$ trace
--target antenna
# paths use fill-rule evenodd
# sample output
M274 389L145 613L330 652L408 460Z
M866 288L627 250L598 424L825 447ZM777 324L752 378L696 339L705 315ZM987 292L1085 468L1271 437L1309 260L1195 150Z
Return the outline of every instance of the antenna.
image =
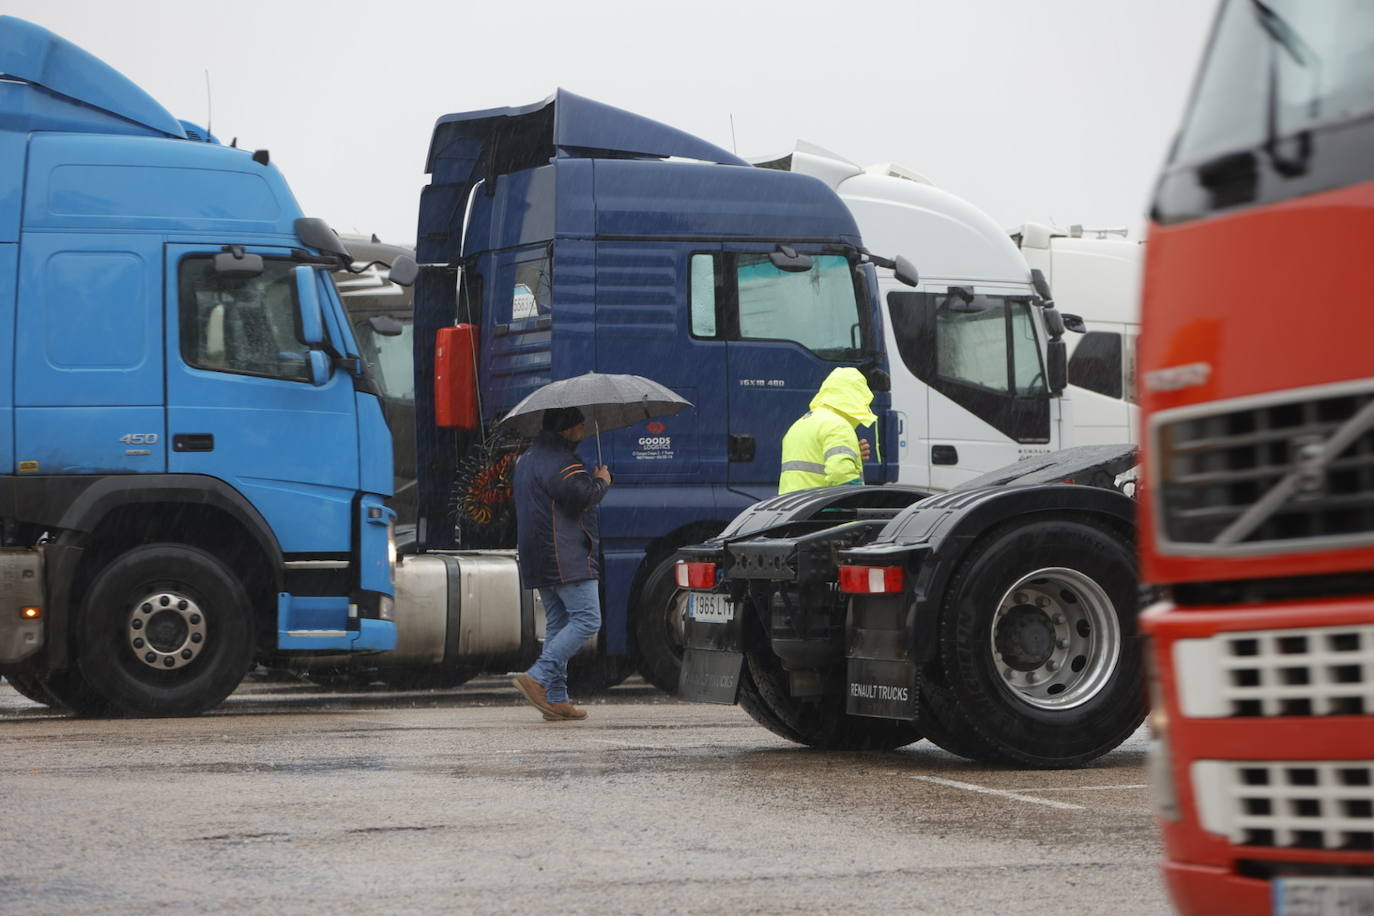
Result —
M212 103L211 82L208 67L204 70L207 98L207 121L206 126L207 142L212 133L212 118L213 116Z
M735 134L735 129L733 117L733 113L730 113L729 117L730 121L732 140L732 152L738 155L737 144Z

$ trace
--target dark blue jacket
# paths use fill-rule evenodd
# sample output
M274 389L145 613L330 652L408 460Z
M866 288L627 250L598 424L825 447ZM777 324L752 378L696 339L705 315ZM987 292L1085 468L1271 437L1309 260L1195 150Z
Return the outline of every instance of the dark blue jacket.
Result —
M594 477L575 453L575 445L556 432L542 432L517 461L513 484L517 523L518 560L523 587L532 588L599 578L599 540L596 508L609 486Z

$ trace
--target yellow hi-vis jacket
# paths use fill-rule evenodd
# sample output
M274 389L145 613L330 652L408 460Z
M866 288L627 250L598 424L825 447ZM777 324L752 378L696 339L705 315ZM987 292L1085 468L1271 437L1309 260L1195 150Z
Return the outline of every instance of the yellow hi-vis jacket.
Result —
M873 424L877 418L869 409L873 396L862 374L856 368L833 369L811 402L809 412L794 422L783 438L779 494L814 487L862 482L862 468L856 426Z

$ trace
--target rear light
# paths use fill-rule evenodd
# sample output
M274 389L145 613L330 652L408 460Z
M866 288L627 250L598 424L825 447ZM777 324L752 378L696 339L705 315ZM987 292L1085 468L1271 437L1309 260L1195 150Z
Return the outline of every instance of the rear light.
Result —
M677 587L685 589L707 590L715 588L716 583L717 566L713 563L678 561L675 568L675 576Z
M839 588L841 592L856 594L881 594L900 593L904 591L904 570L900 567L842 566L839 569Z

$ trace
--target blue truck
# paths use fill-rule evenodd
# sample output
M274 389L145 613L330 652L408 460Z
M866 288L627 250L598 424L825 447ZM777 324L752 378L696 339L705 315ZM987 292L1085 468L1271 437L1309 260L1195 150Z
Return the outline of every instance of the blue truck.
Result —
M9 368L0 377L0 670L22 693L87 714L193 714L217 704L237 685L253 660L323 653L379 652L395 648L391 450L379 399L328 273L348 258L336 235L318 220L306 219L267 152L226 148L197 126L176 119L133 83L85 51L31 23L0 16L0 168L7 176L0 197L0 350Z

